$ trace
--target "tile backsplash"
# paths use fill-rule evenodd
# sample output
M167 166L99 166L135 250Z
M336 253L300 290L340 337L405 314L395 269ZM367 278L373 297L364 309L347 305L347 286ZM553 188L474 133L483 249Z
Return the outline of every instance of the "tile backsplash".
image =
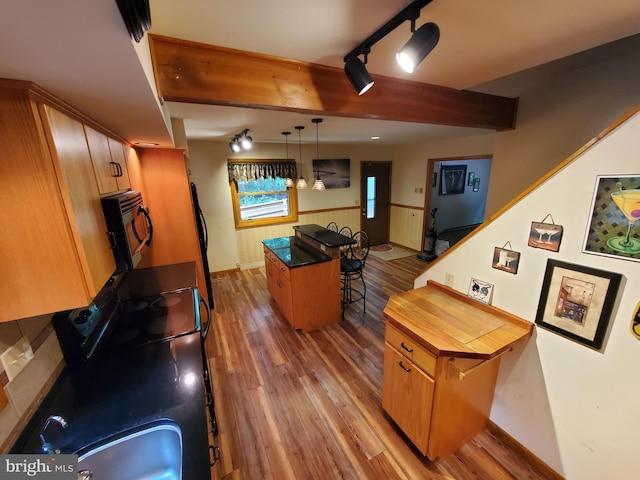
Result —
M53 326L50 314L11 322L0 323L0 355L26 335L31 345L34 354L33 358L16 377L9 381L4 368L0 365L0 388L3 388L9 402L0 412L0 453L7 453L10 448L61 372L64 364L63 357Z

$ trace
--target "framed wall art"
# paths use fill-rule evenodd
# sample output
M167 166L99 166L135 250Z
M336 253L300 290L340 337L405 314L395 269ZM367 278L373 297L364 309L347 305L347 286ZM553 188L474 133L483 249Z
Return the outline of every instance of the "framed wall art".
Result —
M627 176L597 176L591 208L591 214L586 233L582 252L640 262L640 174Z
M477 192L479 191L480 179L480 178L475 177L473 183L473 192Z
M621 274L548 259L535 322L538 325L587 346L597 349L601 348L620 284Z
M463 194L465 189L466 173L467 165L442 165L440 171L441 173L439 195Z
M635 338L639 339L640 341L640 301L636 306L633 317L631 323L631 331Z
M555 252L559 251L560 244L563 232L563 226L553 223L553 219L549 214L540 222L532 222L529 235L528 246L547 250ZM544 223L547 218L551 217L551 223Z
M492 300L494 285L484 281L475 278L471 278L471 280L468 292L468 297L475 299L483 303L490 305Z
M324 182L326 189L341 188L350 188L350 159L313 159L313 175L314 179L318 175L320 179Z
M473 186L475 177L475 172L469 172L468 177L467 187L468 186Z
M520 253L502 247L495 247L492 263L492 267L509 273L516 274L518 269L520 257Z

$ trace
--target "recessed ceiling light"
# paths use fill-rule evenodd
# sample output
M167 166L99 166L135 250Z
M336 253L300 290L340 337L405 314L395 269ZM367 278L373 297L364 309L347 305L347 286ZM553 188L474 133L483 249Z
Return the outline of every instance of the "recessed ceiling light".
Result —
M378 136L371 136L371 140L378 140L381 138Z
M134 144L138 146L144 146L142 147L152 146L156 146L160 145L158 143L148 142L135 142Z

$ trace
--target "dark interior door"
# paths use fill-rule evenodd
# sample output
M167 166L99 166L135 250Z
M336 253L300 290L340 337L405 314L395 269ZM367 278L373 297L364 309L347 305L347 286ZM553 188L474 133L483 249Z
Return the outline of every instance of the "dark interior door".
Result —
M368 234L371 245L377 245L387 243L389 239L390 197L390 184L391 162L361 162L361 230L363 230Z

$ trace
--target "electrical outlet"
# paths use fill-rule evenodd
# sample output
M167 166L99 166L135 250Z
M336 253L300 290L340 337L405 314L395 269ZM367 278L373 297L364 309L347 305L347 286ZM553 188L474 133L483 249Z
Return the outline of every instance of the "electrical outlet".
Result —
M449 287L453 288L453 282L454 278L453 274L449 273L446 273L445 276L445 285Z
M9 380L10 381L15 378L33 357L33 352L27 336L25 335L15 344L8 349L0 356L0 360L3 366Z

